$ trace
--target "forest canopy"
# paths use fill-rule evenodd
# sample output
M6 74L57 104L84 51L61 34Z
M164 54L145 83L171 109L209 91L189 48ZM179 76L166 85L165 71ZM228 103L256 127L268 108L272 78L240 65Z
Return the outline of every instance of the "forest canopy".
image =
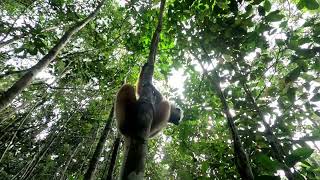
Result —
M145 179L259 179L319 179L320 175L320 0L141 0L34 0L1 0L0 6L0 179L121 179L126 152L125 138L119 133L114 115L114 105L117 93L124 84L136 84L142 67L155 57L152 84L173 106L183 109L183 119L176 125L170 123L156 136L147 140L147 152L144 158L143 175Z

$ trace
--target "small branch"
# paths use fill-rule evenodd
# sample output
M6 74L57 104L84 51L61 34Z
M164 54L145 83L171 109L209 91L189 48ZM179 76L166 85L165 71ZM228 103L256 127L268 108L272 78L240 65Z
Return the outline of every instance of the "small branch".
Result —
M25 34L21 34L21 35L14 36L14 37L6 41L1 41L0 44L0 48L5 47L3 46L9 45L14 42L20 39L25 37L26 35Z
M31 69L24 69L24 70L10 71L5 72L4 74L0 74L0 79L1 79L7 76L11 76L11 75L24 73L30 70Z
M153 35L150 47L150 51L148 59L148 63L151 65L154 65L156 55L158 47L158 44L160 39L160 35L162 27L163 15L165 3L165 0L162 0L160 6L160 10L158 20L158 24L156 29Z
M23 33L19 35L17 35L10 39L6 41L0 41L0 48L4 47L5 46L9 45L18 40L26 37L31 33L29 32L30 33L24 32L26 33ZM54 26L52 27L44 28L41 32L49 31L53 30L58 26ZM17 29L21 31L23 29L25 29L25 27L22 27ZM35 29L31 27L31 30L33 30Z

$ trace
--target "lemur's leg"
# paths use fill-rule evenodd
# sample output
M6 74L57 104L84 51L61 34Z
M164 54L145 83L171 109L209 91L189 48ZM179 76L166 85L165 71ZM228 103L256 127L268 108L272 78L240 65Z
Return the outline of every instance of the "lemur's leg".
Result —
M134 113L137 100L136 98L134 86L128 84L124 84L120 89L117 94L116 98L115 111L115 116L117 121L117 125L120 132L122 134L126 136L130 135L130 127L133 122L132 123L132 119L130 122L130 118L135 117Z
M170 104L168 101L164 100L163 99L155 108L155 113L151 127L150 132L150 133L149 137L153 137L155 135L159 132L166 126L170 116Z

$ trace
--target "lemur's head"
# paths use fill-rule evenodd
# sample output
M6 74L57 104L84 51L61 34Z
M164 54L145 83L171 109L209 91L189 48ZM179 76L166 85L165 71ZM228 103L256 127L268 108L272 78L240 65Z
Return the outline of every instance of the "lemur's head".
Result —
M171 106L171 110L170 117L168 121L168 122L172 123L176 125L180 125L179 124L183 117L183 113L182 109L176 106L172 105Z

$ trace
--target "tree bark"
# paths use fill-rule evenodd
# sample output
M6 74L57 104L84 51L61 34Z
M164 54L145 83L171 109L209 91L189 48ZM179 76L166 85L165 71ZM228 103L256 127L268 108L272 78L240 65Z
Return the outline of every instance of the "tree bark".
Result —
M231 132L233 141L235 158L236 160L236 165L239 173L243 180L252 180L254 179L249 159L243 147L238 131L234 123L234 120L231 114L226 100L221 90L220 85L217 86L218 83L216 83L217 90L218 92L217 93L223 106L223 109L225 114L227 118L228 125ZM210 78L208 78L211 79L212 84L214 79Z
M60 39L56 45L35 65L31 67L29 71L17 81L15 82L11 88L10 88L5 92L3 94L0 98L0 111L13 101L14 98L32 82L33 78L41 71L47 67L50 63L50 62L54 60L58 54L64 47L74 34L78 32L81 29L96 16L98 12L104 4L105 0L101 0L101 1L93 12L87 17L83 20L78 23L77 23L67 31L65 33Z
M118 135L114 143L112 153L111 159L109 163L109 166L107 175L105 179L108 180L112 180L114 168L115 166L117 157L120 144L120 140L121 140L120 136Z
M86 163L87 159L88 160L92 150L93 150L94 146L95 143L93 143L97 141L95 140L98 140L99 128L97 128L94 132L91 139L89 139L93 141L89 147L89 151L87 151L87 153L84 159L80 160L82 161L80 168L78 169L76 179L79 179L79 176L83 174L82 172L84 172L84 167Z
M98 143L91 159L87 170L84 176L84 178L85 180L89 180L93 179L98 163L99 157L100 157L104 147L110 128L111 123L113 118L114 107L112 107L110 111L109 116L106 123L101 135Z

